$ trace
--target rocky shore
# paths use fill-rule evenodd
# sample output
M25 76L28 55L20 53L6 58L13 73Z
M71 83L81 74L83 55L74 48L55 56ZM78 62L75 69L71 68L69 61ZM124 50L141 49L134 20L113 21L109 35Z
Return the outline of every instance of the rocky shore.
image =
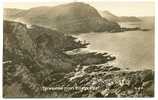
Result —
M59 77L61 74L54 75L57 77L51 77L55 80L49 83L51 84L46 84L43 88L45 93L43 94L47 94L48 97L153 97L154 95L154 72L150 70L136 71L126 71L116 67L112 66L108 66L103 64L104 65L99 65L81 66L77 66L82 68L76 68L76 71L74 72L69 73ZM57 89L53 90L51 89L55 87L60 87L63 89Z
M74 37L64 34L55 30L53 30L34 25L28 28L26 25L18 22L4 21L4 45L3 52L4 50L3 63L3 96L6 97L154 97L154 71L150 70L135 71L131 71L122 69L117 66L110 65L108 61L112 61L117 58L106 53L100 53L94 52L82 54L69 55L64 52L69 51L81 48L85 48L88 44L75 41Z

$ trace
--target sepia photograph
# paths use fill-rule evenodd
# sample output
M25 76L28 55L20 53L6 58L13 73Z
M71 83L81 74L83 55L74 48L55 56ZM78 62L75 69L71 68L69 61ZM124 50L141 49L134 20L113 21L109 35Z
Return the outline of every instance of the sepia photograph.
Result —
M154 59L155 55L154 51L155 47L155 0L73 0L27 0L5 0L3 7L3 60L2 65L3 81L2 89L3 87L3 98L155 98L155 63Z

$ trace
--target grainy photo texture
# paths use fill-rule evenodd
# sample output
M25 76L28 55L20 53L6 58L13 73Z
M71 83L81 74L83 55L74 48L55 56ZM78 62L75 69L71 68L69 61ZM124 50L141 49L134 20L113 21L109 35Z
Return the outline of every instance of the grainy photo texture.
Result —
M137 1L129 0L125 1L113 0L60 0L54 0L47 2L41 2L44 0L39 0L39 2L15 2L9 2L15 0L6 0L4 5L3 38L3 98L20 98L18 97L26 98L69 98L73 97L78 98L82 97L91 98L99 98L97 97L105 98L110 97L114 98L123 97L154 97L154 0L146 1Z

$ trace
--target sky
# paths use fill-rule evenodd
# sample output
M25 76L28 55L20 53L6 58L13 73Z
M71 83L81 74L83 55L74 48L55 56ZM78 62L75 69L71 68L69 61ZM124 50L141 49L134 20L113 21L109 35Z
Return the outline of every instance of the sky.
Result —
M154 4L154 0L5 0L4 3L4 7L7 8L11 8L28 9L33 7L42 6L54 6L66 3L75 2L75 1L88 3L89 4L97 9L97 10L102 11L107 10L114 14L118 16L154 16L155 12Z

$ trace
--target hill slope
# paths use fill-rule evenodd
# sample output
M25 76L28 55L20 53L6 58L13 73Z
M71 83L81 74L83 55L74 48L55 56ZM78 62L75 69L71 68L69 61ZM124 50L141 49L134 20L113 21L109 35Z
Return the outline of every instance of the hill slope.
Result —
M131 16L121 16L120 18L119 16L119 21L122 22L138 22L142 20L137 17Z
M107 31L118 31L120 30L120 26L117 23L109 21L104 18L102 18L95 8L87 4L78 2L73 3L65 4L53 7L40 7L32 8L28 10L23 12L20 17L17 18L18 20L23 21L27 23L38 25L50 28L59 30L63 32L70 33L74 33L93 32L97 32L102 31L100 32Z
M105 18L110 21L119 22L135 22L140 21L142 20L138 17L130 16L117 16L113 14L108 11L104 11L100 12L101 16Z
M117 16L116 16L108 11L102 11L104 12L100 12L101 16L105 18L110 21L113 21L118 22L119 21L119 17Z
M12 20L17 19L17 18L22 16L25 11L25 10L18 9L4 8L4 19L8 19Z

